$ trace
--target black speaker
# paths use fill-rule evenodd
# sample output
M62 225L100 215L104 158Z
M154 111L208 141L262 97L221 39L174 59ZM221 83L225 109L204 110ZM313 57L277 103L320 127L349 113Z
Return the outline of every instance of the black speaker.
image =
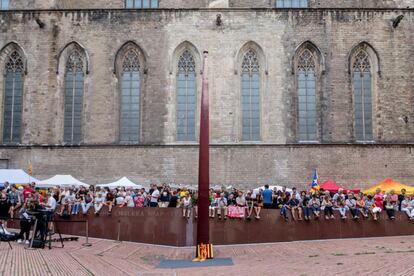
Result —
M43 241L39 239L34 239L32 244L32 248L44 248L45 245Z

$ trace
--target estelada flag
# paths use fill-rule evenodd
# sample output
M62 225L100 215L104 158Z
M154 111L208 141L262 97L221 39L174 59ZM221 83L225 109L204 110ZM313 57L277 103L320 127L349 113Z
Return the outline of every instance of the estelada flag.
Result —
M313 180L311 186L311 191L314 192L319 191L320 189L319 183L318 181L318 177L316 169L314 171L314 175Z
M30 160L28 163L28 173L31 177L33 174L33 168Z

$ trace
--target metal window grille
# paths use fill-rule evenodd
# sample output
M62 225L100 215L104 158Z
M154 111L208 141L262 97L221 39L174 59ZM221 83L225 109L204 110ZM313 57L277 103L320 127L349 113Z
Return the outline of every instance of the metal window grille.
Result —
M355 56L355 60L353 66L353 79L354 101L355 130L355 137L357 141L372 141L373 139L372 103L372 85L371 66L369 60L369 56L367 52L361 49Z
M195 61L192 54L189 50L185 50L178 60L177 83L177 93L176 97L177 109L177 141L195 141L195 131L196 109L196 80Z
M80 52L74 49L70 54L66 63L65 82L64 127L64 142L71 144L80 144L82 137L82 123L83 103L84 81L84 77L82 56Z
M298 59L297 70L298 107L298 121L299 141L304 142L308 142L317 141L317 126L316 103L316 85L315 62L313 54L309 49L305 49L300 55Z
M145 9L149 9L158 8L159 6L159 1L157 0L126 0L125 3L125 7L128 8Z
M140 99L141 91L140 92L141 81L139 56L136 51L131 49L132 50L127 51L124 57L122 65L121 86L120 105L120 143L139 143L140 133Z
M13 51L8 57L5 66L4 106L3 119L3 143L19 143L20 141L22 121L23 92L23 87L24 65L22 57L17 51Z
M260 127L261 108L260 99L260 68L258 58L256 52L250 48L244 56L242 64L241 84L242 90L242 98L241 102L242 106L242 141L259 141L261 132Z
M0 10L9 10L9 0L0 0Z

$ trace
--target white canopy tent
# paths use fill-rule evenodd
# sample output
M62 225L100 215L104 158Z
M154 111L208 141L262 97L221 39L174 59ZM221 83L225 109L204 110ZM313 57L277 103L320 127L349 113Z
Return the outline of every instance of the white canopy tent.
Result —
M278 191L282 191L283 186L269 186L269 189ZM260 189L265 190L265 188L266 187L262 186L260 187L259 187L253 190L253 193L258 194ZM287 191L291 193L292 191L292 189L288 188L286 188L286 192Z
M32 182L36 182L36 184L39 180L31 176L25 172L21 169L0 169L0 184L4 184L7 180L10 184L28 184Z
M43 188L47 188L59 186L60 187L71 187L73 186L78 187L83 186L87 188L91 186L78 180L70 175L56 175L46 180L45 180L37 182L37 183L36 187Z
M119 187L123 187L135 189L141 189L142 187L142 185L138 185L129 180L127 177L122 177L122 178L114 182L105 184L99 184L95 186L100 187L107 187L111 189L113 189Z

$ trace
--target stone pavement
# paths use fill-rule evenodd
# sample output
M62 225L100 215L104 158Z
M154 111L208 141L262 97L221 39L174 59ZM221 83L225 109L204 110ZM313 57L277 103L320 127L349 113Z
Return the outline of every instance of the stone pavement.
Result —
M227 246L215 246L215 253L217 257L232 257L235 265L228 267L216 267L176 269L158 269L154 268L162 258L173 259L193 258L194 248L178 248L140 244L127 242L118 243L110 240L90 239L93 247L83 247L84 237L77 241L65 242L65 248L26 250L20 244L12 243L14 250L10 250L5 242L0 242L0 275L126 275L138 275L142 276L165 275L224 275L228 276L233 275L341 275L414 275L414 236L339 240L310 241L269 244Z

